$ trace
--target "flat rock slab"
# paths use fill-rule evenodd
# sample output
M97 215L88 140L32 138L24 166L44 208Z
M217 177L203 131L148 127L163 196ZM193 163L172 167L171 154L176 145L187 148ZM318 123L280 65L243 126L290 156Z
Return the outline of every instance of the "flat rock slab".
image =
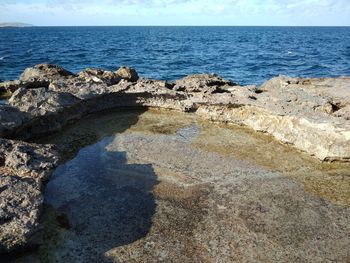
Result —
M81 149L74 158L59 167L47 187L46 203L50 206L46 224L47 238L39 253L41 259L50 262L211 262L251 262L255 261L306 262L345 262L349 259L350 181L350 166L343 164L322 164L313 159L263 136L258 136L243 128L212 125L199 121L195 115L153 111L140 114L137 122L126 129L124 125L117 134L109 134L110 129L93 129L93 127L106 127L113 122L116 128L121 120L133 118L133 114L124 113L101 116L84 121L56 136L52 136L49 140L54 143L76 141L81 137L95 137L98 141ZM323 192L328 188L333 195ZM319 189L313 189L309 187L318 185ZM331 179L336 185L328 184ZM304 179L312 178L316 181L309 181ZM346 185L343 189L338 185Z

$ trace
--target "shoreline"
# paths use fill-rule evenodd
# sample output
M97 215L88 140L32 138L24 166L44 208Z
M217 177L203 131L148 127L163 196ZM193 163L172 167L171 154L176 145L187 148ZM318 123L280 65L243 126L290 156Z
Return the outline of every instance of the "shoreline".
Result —
M213 74L201 74L193 75L171 82L139 78L135 70L124 66L114 72L97 69L90 69L74 74L56 65L41 64L24 71L19 80L0 83L0 93L12 94L7 105L0 105L0 160L1 164L0 188L10 189L2 201L8 212L16 215L16 219L11 218L0 226L2 233L0 237L0 254L16 251L30 247L37 242L35 234L40 228L39 220L43 202L42 197L45 184L50 178L52 173L62 159L53 145L38 144L30 143L33 139L47 136L59 132L65 127L91 114L118 108L155 108L187 112L204 120L249 127L253 130L271 135L278 141L291 146L321 161L329 161L350 162L350 77L332 78L302 78L276 77L264 83L261 87L252 86L242 86ZM25 198L28 202L19 207L13 204L13 200L21 200Z

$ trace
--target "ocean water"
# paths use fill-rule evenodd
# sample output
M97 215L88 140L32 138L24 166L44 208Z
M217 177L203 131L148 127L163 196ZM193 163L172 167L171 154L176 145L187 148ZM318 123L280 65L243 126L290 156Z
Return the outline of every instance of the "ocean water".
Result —
M77 72L88 67L97 67L113 70L124 64L133 67L144 77L171 80L195 73L215 73L242 84L260 84L271 77L279 75L314 77L350 75L350 27L34 27L30 28L0 28L0 80L16 79L25 68L40 63L51 63L58 64L73 72Z

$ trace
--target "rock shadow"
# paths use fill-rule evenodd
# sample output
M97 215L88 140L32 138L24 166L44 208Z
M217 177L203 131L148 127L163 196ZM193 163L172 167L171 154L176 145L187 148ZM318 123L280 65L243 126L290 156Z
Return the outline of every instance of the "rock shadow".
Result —
M51 258L55 262L111 262L104 254L113 248L131 243L147 235L152 225L152 218L156 210L156 204L152 191L158 180L151 164L128 164L126 153L110 150L108 145L117 143L117 137L107 137L99 142L80 150L75 158L57 168L52 179L48 184L45 197L45 203L53 208L62 215L56 218L60 223L60 228L65 234L60 237L52 236L47 231L42 252L46 259Z

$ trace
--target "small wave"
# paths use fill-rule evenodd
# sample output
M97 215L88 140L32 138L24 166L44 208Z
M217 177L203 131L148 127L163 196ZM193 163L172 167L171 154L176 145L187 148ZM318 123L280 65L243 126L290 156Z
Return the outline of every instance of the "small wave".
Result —
M4 57L0 57L0 61L4 60L6 58Z

